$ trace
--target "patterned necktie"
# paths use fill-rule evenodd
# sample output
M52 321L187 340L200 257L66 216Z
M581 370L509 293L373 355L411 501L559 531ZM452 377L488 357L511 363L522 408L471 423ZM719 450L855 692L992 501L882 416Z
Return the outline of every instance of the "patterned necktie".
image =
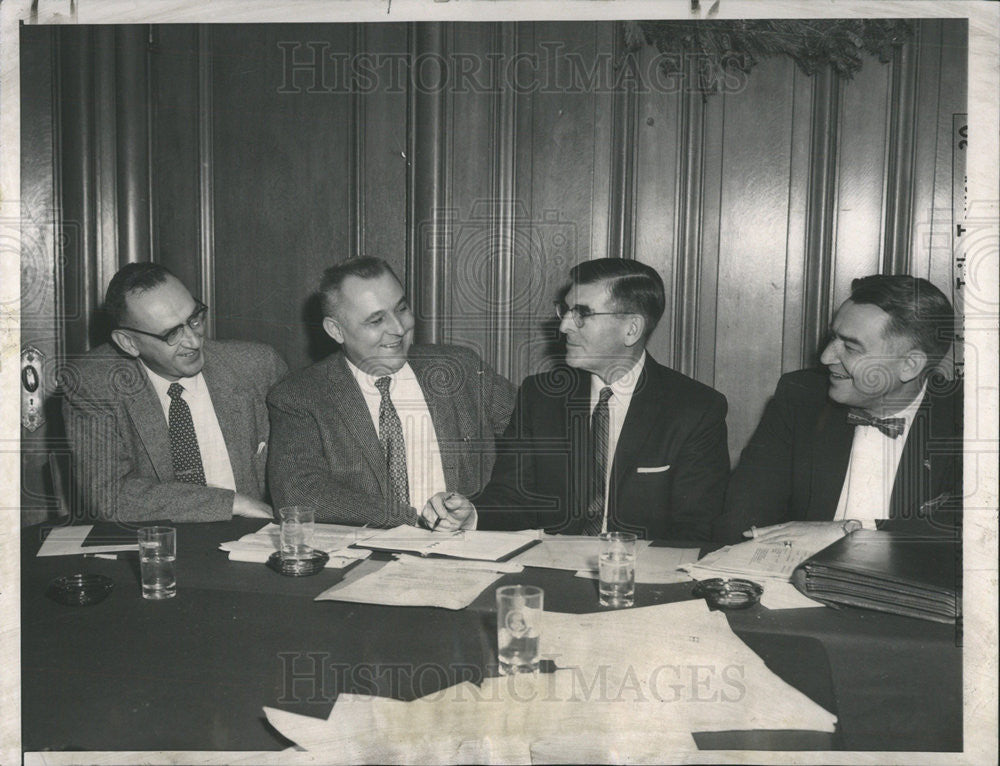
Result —
M379 412L379 437L386 455L390 486L393 499L407 506L410 505L405 445L401 421L389 395L390 377L386 376L376 380L375 385L381 394L381 400Z
M168 418L168 427L171 455L175 478L180 481L193 484L206 485L206 480L201 455L190 409L182 395L184 388L178 382L172 382L167 391L171 400Z
M608 401L613 393L611 387L603 387L600 393L598 402L591 416L590 441L591 472L588 478L589 495L583 529L583 535L599 535L603 524L609 436L609 410Z
M857 409L851 409L847 416L847 421L850 425L873 426L887 436L893 439L897 438L903 433L905 426L905 419L899 417L879 418L871 416L863 410Z

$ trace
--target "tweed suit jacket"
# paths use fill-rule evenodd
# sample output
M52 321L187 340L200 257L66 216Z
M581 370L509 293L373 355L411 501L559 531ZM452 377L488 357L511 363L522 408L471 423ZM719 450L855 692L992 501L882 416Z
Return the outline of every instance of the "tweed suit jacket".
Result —
M268 398L272 439L267 472L276 506L307 505L317 509L317 518L327 522L384 527L417 522L418 509L391 500L386 458L368 407L341 351L291 376L274 388ZM492 370L471 350L449 345L413 345L408 359L426 400L440 449L444 479L449 490L469 495L479 490L488 478L495 455L494 439L506 427L513 405L514 390L511 384ZM425 498L412 499L422 507Z
M833 521L846 476L856 427L847 422L848 407L828 399L828 371L821 369L805 369L782 376L753 436L744 450L728 486L724 513L716 522L712 537L721 542L738 542L747 528L791 521ZM931 381L910 427L895 476L888 519L879 523L879 529L907 529L912 532L952 532L960 517L962 493L962 387L958 382Z
M712 519L720 513L729 469L726 423L727 401L720 392L659 364L648 354L637 383L620 433L611 468L607 513L609 530L633 532L645 539L708 540ZM480 529L510 529L544 527L551 532L578 534L583 531L587 492L591 373L560 366L553 371L527 378L521 386L511 423L499 446L498 457L489 485L472 500L477 509Z
M231 519L234 491L190 484L174 479L167 422L161 403L141 363L106 344L79 358L68 361L63 370L64 417L73 452L74 479L80 497L73 514L88 518L133 521L168 519L177 522L211 521ZM257 499L266 500L266 456L269 428L265 403L266 391L288 370L284 362L271 346L248 342L205 340L203 374L226 445L238 493Z

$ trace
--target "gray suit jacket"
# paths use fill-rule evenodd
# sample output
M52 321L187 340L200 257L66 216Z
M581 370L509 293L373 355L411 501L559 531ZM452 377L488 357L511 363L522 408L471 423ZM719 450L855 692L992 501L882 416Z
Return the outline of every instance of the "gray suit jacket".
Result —
M74 480L80 496L73 513L78 517L131 521L167 519L177 522L209 521L231 519L234 491L175 481L170 451L168 427L162 406L141 364L106 344L79 358L68 361L63 370L64 417L73 452ZM269 425L265 404L266 391L287 371L285 363L269 345L235 341L205 341L203 373L226 445L238 492L257 499L265 499L265 467Z
M417 521L417 510L390 500L386 458L365 400L340 351L326 359L285 379L267 396L271 419L271 445L268 474L275 507L304 504L317 509L317 518L327 522L388 527ZM444 477L449 490L469 495L479 490L489 478L495 455L494 438L504 431L513 408L514 388L470 350L446 345L414 345L410 350L409 361L423 392L433 422L441 453ZM425 499L412 499L422 505Z

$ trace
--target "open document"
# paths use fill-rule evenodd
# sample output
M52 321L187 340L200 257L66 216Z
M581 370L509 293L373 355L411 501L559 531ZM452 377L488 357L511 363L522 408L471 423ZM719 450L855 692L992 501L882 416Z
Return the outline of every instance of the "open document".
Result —
M444 532L434 532L414 526L403 525L388 530L368 530L373 533L356 544L376 550L417 553L423 556L441 556L490 561L496 561L508 557L534 543L538 540L539 533L534 530L511 532L499 532L464 530L452 533Z
M375 530L344 525L316 523L310 547L329 553L330 558L325 568L342 568L358 560L367 558L371 551L348 547L374 533ZM268 559L280 546L280 526L274 523L269 523L256 532L245 535L237 540L220 543L219 548L228 552L230 561L258 563L266 563Z
M518 564L437 558L427 558L405 555L369 573L355 572L353 577L335 585L318 595L315 600L331 600L395 606L430 606L458 610L470 605L480 593L505 574L523 571Z

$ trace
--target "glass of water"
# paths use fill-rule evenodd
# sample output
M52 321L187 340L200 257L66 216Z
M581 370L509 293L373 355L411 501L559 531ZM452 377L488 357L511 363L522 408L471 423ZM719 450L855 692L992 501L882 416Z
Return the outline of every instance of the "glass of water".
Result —
M280 533L280 550L282 559L302 559L307 558L314 552L311 546L315 530L315 511L312 507L300 506L290 506L279 509Z
M138 540L142 594L143 598L153 600L169 599L176 595L176 578L175 571L176 549L176 529L172 527L158 526L151 526L138 529Z
M636 534L617 532L608 532L600 534L599 573L599 601L601 605L616 608L633 606L635 589L635 569L637 541Z
M544 592L540 587L526 585L514 585L498 588L496 592L497 610L498 657L500 674L506 675L537 672L539 663L539 651Z

